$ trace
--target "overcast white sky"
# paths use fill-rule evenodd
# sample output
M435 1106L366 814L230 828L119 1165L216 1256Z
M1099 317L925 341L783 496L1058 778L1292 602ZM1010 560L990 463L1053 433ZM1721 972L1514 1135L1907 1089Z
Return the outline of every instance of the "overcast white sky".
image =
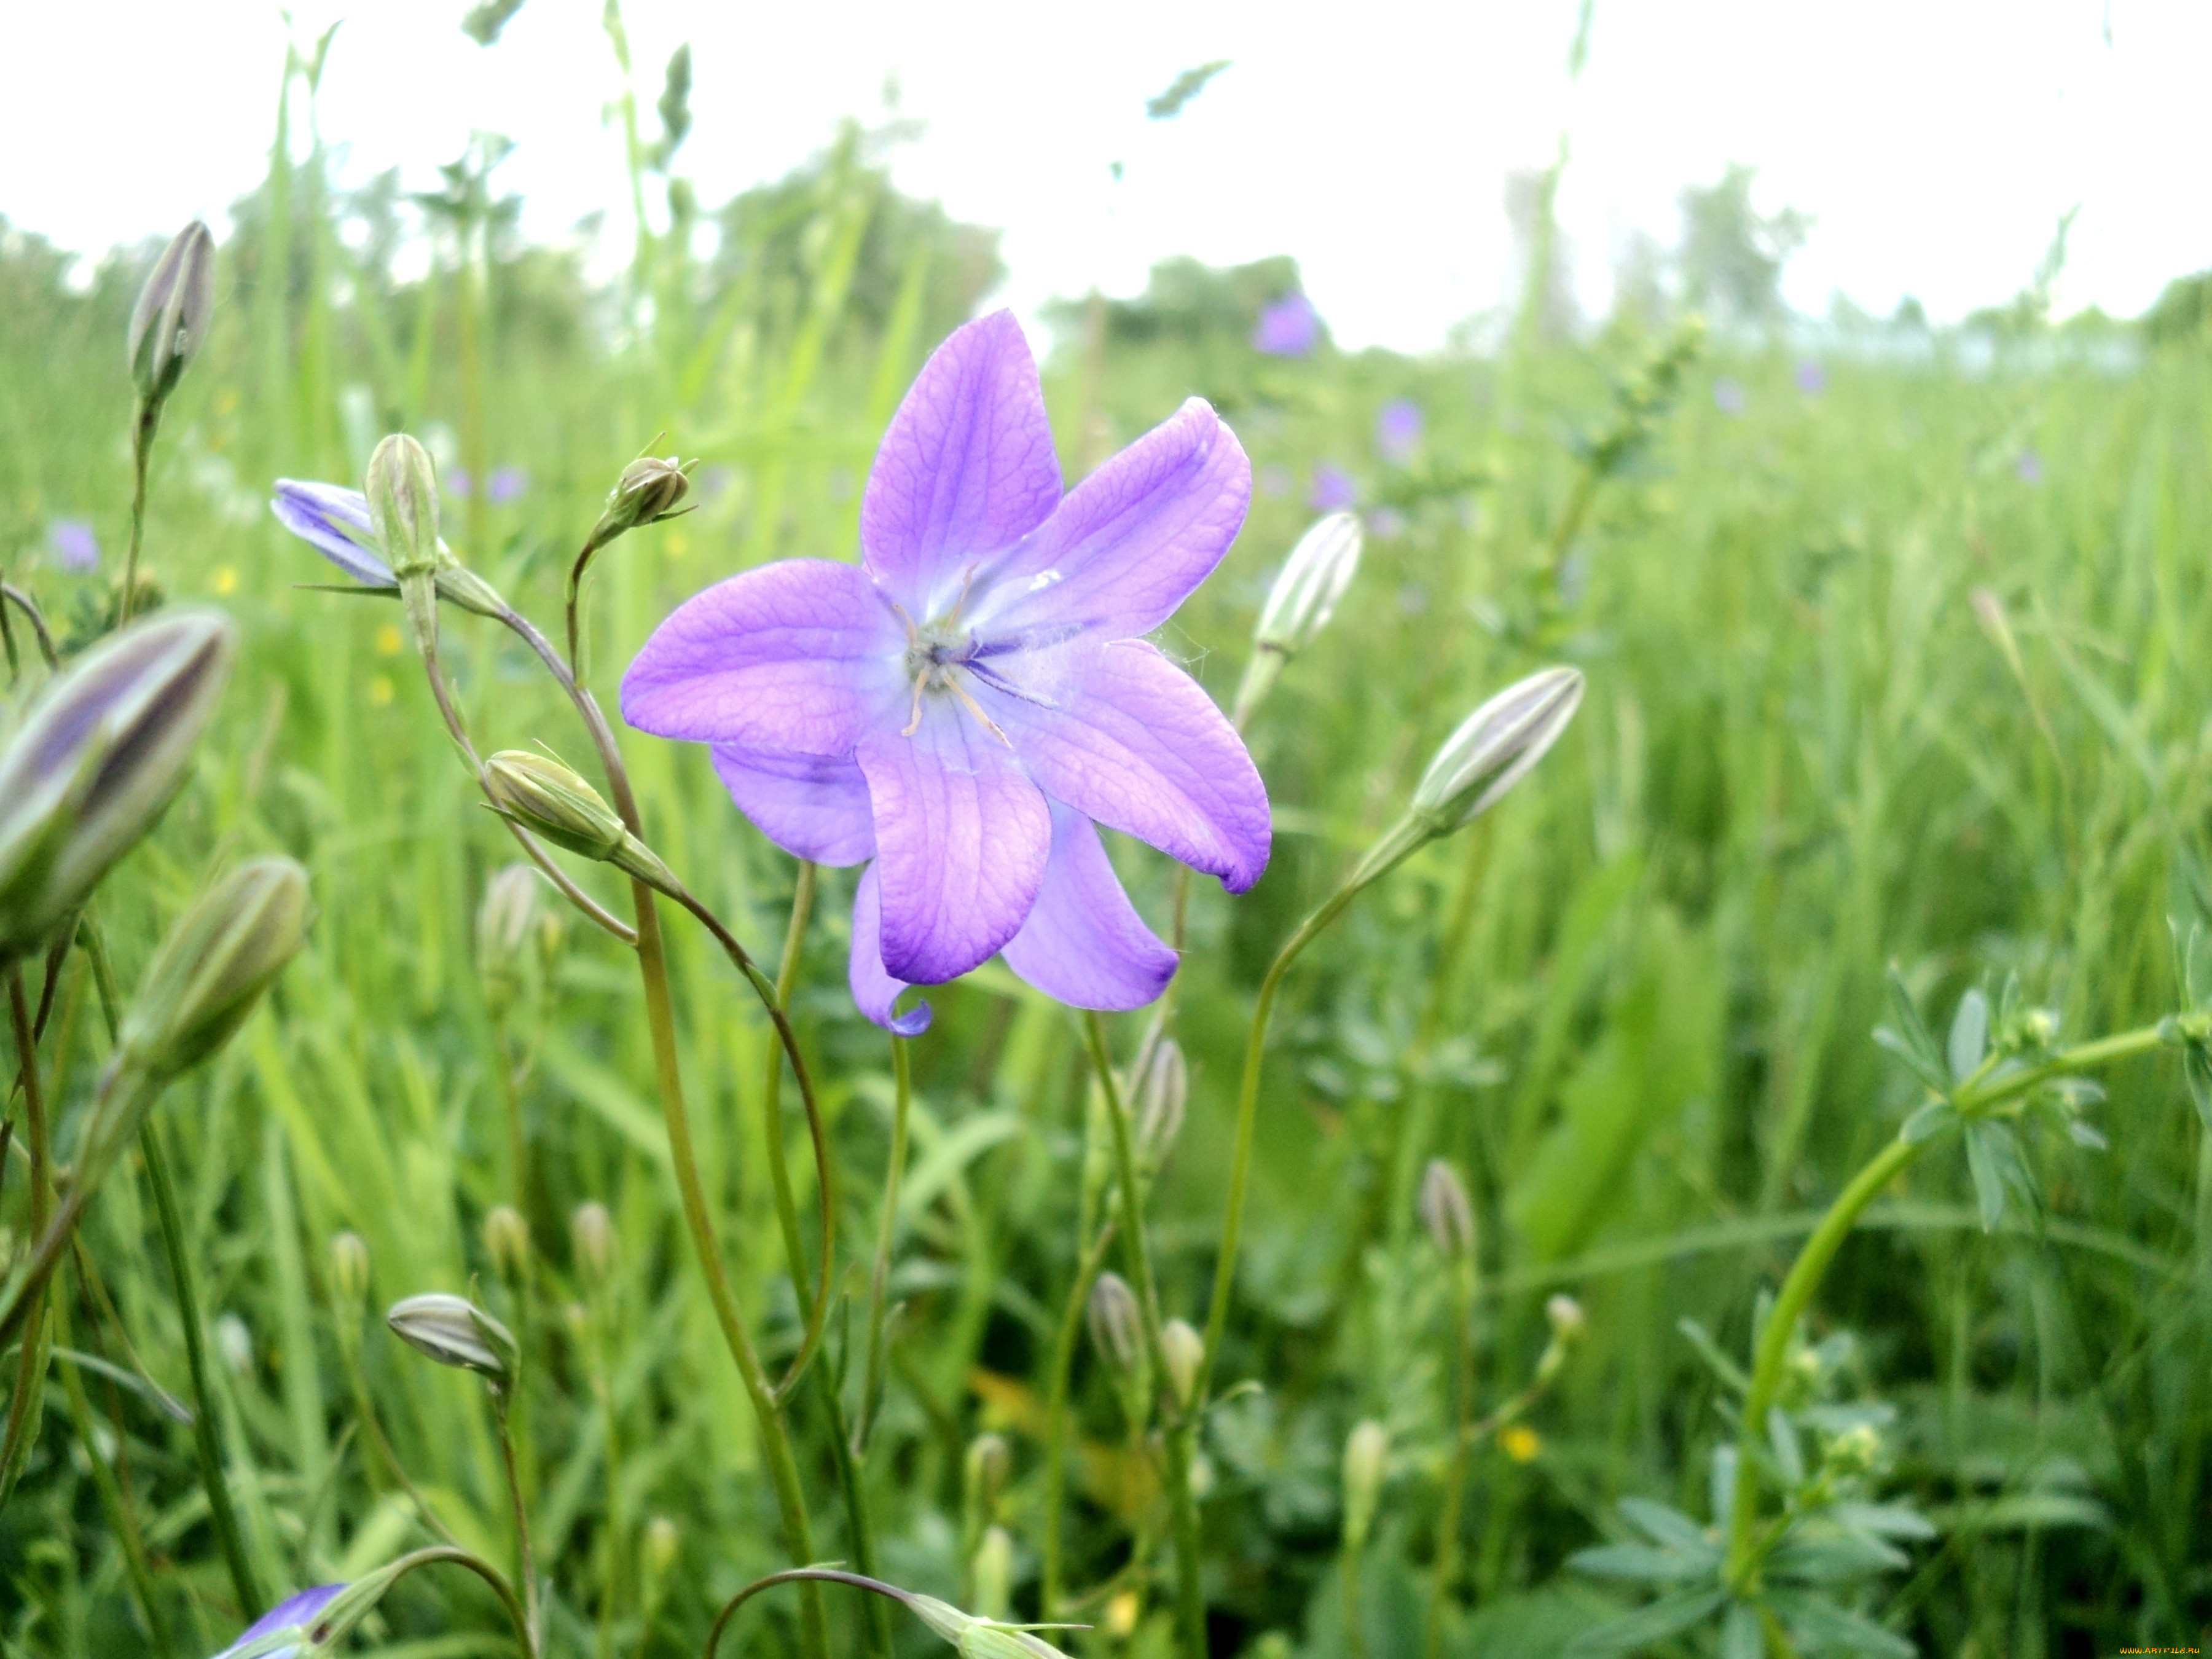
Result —
M2027 282L2062 212L2081 204L2061 305L2139 312L2169 276L2212 264L2202 166L2212 5L2187 0L1869 0L1841 6L1742 0L1598 0L1588 70L1574 86L1565 73L1574 0L1319 5L1225 0L1125 0L1113 7L1015 0L846 0L834 4L626 0L647 115L669 52L694 44L696 128L683 158L708 204L786 170L825 143L841 115L879 118L888 76L926 131L896 162L901 186L1005 232L1012 302L1026 310L1048 294L1133 290L1152 259L1182 252L1221 264L1288 252L1341 343L1422 349L1501 296L1509 255L1501 185L1507 170L1547 161L1564 128L1573 150L1559 207L1594 302L1631 228L1674 237L1676 191L1738 160L1760 167L1760 205L1796 204L1818 221L1786 283L1795 303L1818 311L1835 289L1881 312L1910 292L1942 319L2007 297ZM94 252L206 215L225 234L224 209L264 173L286 25L270 0L3 0L0 50L16 68L0 106L0 216L74 249ZM301 40L343 16L323 88L322 130L348 145L353 179L397 164L419 186L479 128L519 142L500 179L526 195L530 230L557 237L589 210L623 202L618 140L602 112L619 86L595 0L532 0L489 52L458 32L466 0L297 0L293 25ZM1218 57L1234 64L1174 123L1147 123L1142 106L1187 66Z

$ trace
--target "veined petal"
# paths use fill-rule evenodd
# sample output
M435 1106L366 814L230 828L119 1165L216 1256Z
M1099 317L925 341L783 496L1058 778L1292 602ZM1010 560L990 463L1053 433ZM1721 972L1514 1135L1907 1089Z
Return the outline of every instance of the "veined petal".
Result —
M901 1036L916 1036L927 1028L933 1014L927 1002L919 1002L903 1015L894 1012L897 997L911 988L904 981L892 977L884 965L879 941L881 930L879 885L876 869L872 863L861 872L855 891L848 969L848 985L857 1006L868 1020Z
M1215 568L1243 523L1251 492L1250 464L1235 435L1203 399L1193 398L1174 416L1116 454L1075 487L1048 521L987 576L992 589L977 608L974 626L987 638L1011 638L1093 631L1106 638L1131 638L1159 626Z
M396 587L396 579L380 557L369 550L374 538L365 496L359 491L325 483L278 479L270 504L272 512L288 531L305 540L348 574L368 586Z
M874 856L874 837L867 784L858 765L848 757L825 758L716 744L711 750L714 767L739 809L777 847L796 857L833 866L857 865Z
M1178 957L1146 926L1123 890L1091 821L1066 805L1050 801L1051 848L1037 899L1018 933L1002 948L1006 964L1023 979L1063 1004L1103 1011L1125 1011L1148 1004L1160 994L1176 969Z
M976 696L1008 734L1028 774L1051 796L1099 823L1146 842L1197 869L1217 875L1231 893L1249 889L1265 867L1272 838L1265 787L1234 728L1194 681L1146 641L1126 640L1067 652L1048 691L1029 696L981 687Z
M884 590L921 621L953 604L967 568L1011 547L1047 520L1061 499L1061 479L1034 360L1012 313L1002 310L957 329L932 355L902 401L878 450L862 500L860 537L866 567Z
M240 1634L234 1643L216 1659L222 1659L277 1632L311 1626L327 1604L348 1587L343 1583L331 1583L301 1591L275 1606ZM281 1651L288 1654L295 1650L288 1647Z
M921 722L909 736L889 726L864 733L855 751L872 800L882 910L882 960L890 974L912 983L935 983L957 977L997 952L1019 928L1035 901L1048 852L1051 830L1045 800L1006 744L941 691L925 697Z
M854 566L820 560L790 560L763 566L717 583L680 605L648 639L623 678L620 707L629 725L660 736L823 757L849 753L871 710L896 702L904 631L864 571Z

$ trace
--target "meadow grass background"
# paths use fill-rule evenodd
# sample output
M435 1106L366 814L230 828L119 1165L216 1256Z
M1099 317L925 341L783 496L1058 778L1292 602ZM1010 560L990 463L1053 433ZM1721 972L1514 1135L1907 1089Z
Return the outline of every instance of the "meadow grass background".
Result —
M1192 1070L1188 1124L1154 1203L1167 1311L1195 1317L1211 1272L1231 1097L1249 1000L1268 957L1394 813L1436 744L1468 708L1552 660L1589 677L1581 717L1552 758L1474 833L1440 842L1369 894L1292 975L1267 1077L1246 1265L1223 1378L1263 1379L1209 1425L1204 1509L1218 1650L1317 1658L1345 1650L1337 1613L1339 1459L1362 1417L1392 1433L1389 1486L1359 1565L1375 1659L1417 1652L1448 1436L1447 1280L1412 1212L1413 1182L1430 1154L1466 1172L1481 1224L1482 1377L1492 1397L1517 1387L1545 1340L1543 1297L1565 1289L1590 1313L1531 1440L1485 1450L1468 1502L1469 1614L1449 1650L1487 1659L1552 1654L1622 1602L1565 1570L1573 1551L1620 1530L1612 1504L1656 1496L1705 1516L1706 1455L1729 1425L1689 1317L1740 1356L1754 1299L1822 1206L1915 1104L1917 1085L1869 1040L1896 962L1933 1022L2014 973L2075 1038L2179 1006L2169 927L2212 910L2212 360L2130 332L1720 330L1647 439L1560 534L1583 475L1579 448L1615 419L1617 388L1667 345L1674 319L1628 315L1418 361L1324 347L1305 360L1264 358L1246 344L1252 306L1295 273L1189 269L1157 279L1150 304L1069 307L1058 342L1036 337L1071 478L1197 392L1234 425L1261 481L1221 571L1165 630L1163 643L1225 703L1318 466L1356 479L1372 519L1366 562L1336 621L1298 659L1250 732L1279 838L1267 876L1237 900L1196 891L1179 1029ZM994 264L988 239L890 192L858 138L724 216L720 252L693 260L673 238L611 289L584 282L573 256L514 246L494 193L458 185L425 281L392 274L400 221L389 188L340 198L326 158L280 162L222 236L219 320L156 449L147 558L173 599L222 605L247 646L197 781L101 899L126 984L211 857L279 848L307 865L321 918L306 955L222 1059L161 1109L216 1335L221 1395L260 1576L272 1587L344 1577L416 1539L357 1423L326 1244L343 1228L367 1241L373 1308L429 1289L468 1289L526 1333L535 1370L524 1418L555 1653L694 1653L719 1600L782 1560L745 1400L697 1291L655 1112L635 976L607 939L574 926L534 973L518 1018L536 1246L527 1290L505 1285L481 1242L485 1210L507 1198L500 1047L476 968L473 915L514 852L475 799L404 650L395 605L296 586L330 574L264 508L277 477L356 481L385 429L437 430L474 490L447 501L448 539L541 624L620 465L654 446L701 458L697 512L603 556L591 663L605 702L631 651L680 598L772 556L854 556L859 490L886 417L927 349L975 303ZM2107 1654L2124 1644L2201 1642L2212 1618L2212 1152L2167 1057L2109 1077L2108 1154L2038 1144L2049 1210L1984 1236L1961 1158L1933 1157L1876 1209L1817 1299L1815 1328L1855 1338L1842 1397L1893 1403L1889 1488L1943 1528L1878 1605L1930 1654ZM986 1427L1015 1453L1002 1518L1017 1541L1016 1607L1033 1594L1040 1461L1036 1384L1073 1267L1086 1071L1066 1012L994 967L933 993L894 1284L906 1299L872 1462L887 1576L961 1595L963 1445ZM65 281L64 261L18 231L0 240L0 560L82 636L96 623L125 538L130 393L122 348L135 256ZM762 1158L766 1026L711 940L671 923L686 1072L706 1170L747 1306L773 1357L799 1334ZM11 1656L149 1651L59 1382L22 1489L0 1514L0 1644ZM236 1632L187 1438L137 1393L85 1371L92 1443L116 1466L155 1568L173 1655L198 1659ZM699 750L629 734L649 840L758 954L773 960L793 867L739 817ZM846 1256L864 1261L890 1103L890 1060L844 990L848 873L827 873L796 999L843 1167ZM463 1536L500 1559L507 1547L482 1389L402 1350L373 1319L358 1336L393 1446ZM180 1340L146 1197L113 1180L86 1235L114 1317L80 1290L75 1340L128 1370L118 1325L155 1378L181 1390ZM493 627L455 613L446 646L472 728L488 746L584 747L548 681ZM1086 1344L1071 1581L1107 1577L1135 1527L1158 1530ZM387 1606L385 1651L431 1656L508 1651L495 1612L474 1588L415 1579ZM73 966L58 1008L64 1145L104 1044ZM586 1199L611 1210L620 1241L613 1283L594 1289L574 1261L568 1218ZM797 1412L819 1543L843 1553L819 1413ZM1165 1595L1074 1650L1165 1653ZM1164 926L1171 866L1141 848L1115 851L1142 908ZM1376 448L1375 419L1393 398L1426 418L1402 464ZM724 1651L779 1652L790 1607L747 1616ZM59 568L58 519L94 528L100 568ZM490 469L526 471L526 487L491 503Z

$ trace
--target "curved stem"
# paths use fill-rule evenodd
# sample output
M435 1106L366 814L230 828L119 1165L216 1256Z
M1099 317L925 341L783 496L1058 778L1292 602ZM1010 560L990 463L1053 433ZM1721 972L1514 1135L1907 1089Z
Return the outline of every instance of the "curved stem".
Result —
M888 1309L888 1279L906 1155L912 1092L911 1065L907 1039L894 1033L890 1039L894 1063L895 1097L893 1122L880 1221L872 1269L867 1340L860 1407L854 1431L853 1449L857 1456L865 1455L884 1385L884 1338Z
M830 1568L809 1566L787 1570L763 1577L742 1589L723 1606L710 1630L703 1652L703 1659L713 1659L725 1630L738 1609L753 1596L772 1587L788 1583L830 1583L851 1586L912 1606L911 1595L872 1577Z
M439 1545L425 1547L399 1559L385 1570L386 1591L404 1576L423 1566L449 1562L473 1572L491 1588L514 1626L526 1655L535 1656L538 1651L531 1623L513 1588L499 1571L472 1553L456 1545Z
M511 819L501 818L533 864L553 882L561 893L591 921L629 946L635 949L638 939L635 928L624 923L582 891L528 831Z

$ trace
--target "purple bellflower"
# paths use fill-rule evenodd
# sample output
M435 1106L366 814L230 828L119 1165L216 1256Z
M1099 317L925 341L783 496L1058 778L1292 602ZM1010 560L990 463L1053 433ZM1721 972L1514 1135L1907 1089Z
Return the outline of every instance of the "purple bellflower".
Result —
M1418 447L1425 423L1421 408L1410 400L1401 398L1386 403L1378 412L1376 423L1376 447L1384 459L1395 464L1404 464Z
M1261 307L1250 342L1255 349L1269 356L1304 357L1311 354L1319 342L1320 316L1310 300L1303 293L1294 291Z
M521 468L512 465L501 465L492 470L486 482L486 500L493 505L502 505L512 501L523 494L527 486L527 475Z
M376 549L376 541L365 495L360 491L331 483L278 479L270 504L273 514L287 530L313 545L341 570L368 587L398 590L398 580Z
M933 354L892 419L862 495L860 566L808 558L770 563L726 580L680 605L648 640L623 678L620 708L630 726L665 737L704 742L736 804L773 842L796 856L833 866L865 865L854 900L848 979L857 1004L875 1024L910 1036L927 1026L927 1005L895 1012L908 985L945 982L1000 953L1015 973L1061 1002L1108 1011L1141 1006L1164 988L1178 959L1146 926L1116 879L1095 824L1137 836L1241 892L1261 873L1271 846L1267 797L1240 738L1198 684L1142 635L1161 625L1218 563L1243 521L1250 466L1234 434L1196 398L1065 495L1036 370L1016 319L1004 310L962 327Z
M1358 498L1358 484L1350 474L1330 462L1319 464L1314 470L1307 504L1318 513L1347 509L1354 505Z
M279 1603L248 1628L233 1644L214 1657L222 1659L252 1651L257 1659L296 1659L313 1644L309 1639L313 1626L325 1607L347 1587L343 1583L331 1583L304 1590ZM257 1645L267 1640L289 1635L297 1636L296 1641L266 1648Z

